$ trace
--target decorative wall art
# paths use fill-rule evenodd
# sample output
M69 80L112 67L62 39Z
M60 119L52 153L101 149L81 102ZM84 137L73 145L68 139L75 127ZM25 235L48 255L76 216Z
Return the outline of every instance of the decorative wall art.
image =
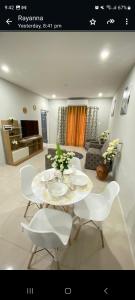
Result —
M34 112L36 109L36 105L34 103L33 108Z
M128 87L126 88L125 89L123 95L122 103L121 106L120 115L127 114L127 112L130 96L130 91Z
M27 112L27 108L25 107L23 107L23 113L26 114Z
M114 97L112 102L111 113L111 117L115 116L114 115L116 104L116 98Z

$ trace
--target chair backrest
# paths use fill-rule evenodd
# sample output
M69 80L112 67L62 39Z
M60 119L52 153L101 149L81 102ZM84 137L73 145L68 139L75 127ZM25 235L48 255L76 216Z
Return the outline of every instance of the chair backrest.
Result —
M56 154L56 148L48 148L48 154L46 155L51 154L53 156L57 155ZM65 152L63 153L67 153L68 152L64 149L61 149Z
M56 150L57 149L52 148L48 148L48 152L47 155L50 154L53 156L55 156Z
M27 165L23 167L20 169L21 183L22 192L26 195L28 195L32 194L31 184L32 184L33 179L37 173L37 171L33 166L29 164L30 165Z
M105 198L107 203L110 207L111 209L111 206L113 202L113 201L116 197L118 194L120 190L120 186L119 185L116 181L113 181L108 184L107 185L105 189L102 194L103 194L104 198Z
M81 170L81 163L79 158L75 157L73 157L70 162L70 165L74 167L79 170Z
M52 249L53 248L63 247L63 245L58 235L54 232L50 232L33 229L29 227L30 226L23 223L21 223L22 229L23 227L28 236L35 246L42 248Z

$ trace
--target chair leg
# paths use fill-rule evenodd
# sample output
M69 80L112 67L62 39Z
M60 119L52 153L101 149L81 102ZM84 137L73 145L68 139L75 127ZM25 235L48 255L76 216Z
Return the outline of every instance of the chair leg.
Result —
M99 228L96 223L92 220L89 221L99 230L100 230L100 226Z
M60 270L60 265L58 259L56 263L57 263L57 270Z
M46 248L44 248L53 259L54 259L54 255ZM42 248L42 250L43 250L43 249Z
M60 270L60 266L58 256L58 249L59 248L55 249L55 259L57 266L57 270Z
M88 222L85 222L81 224L80 225L75 235L74 240L76 240L79 234L81 227L86 224L90 222L91 221L86 221ZM80 221L80 218L78 217L77 218L79 218ZM74 220L75 220L75 219L74 218ZM75 217L75 218L76 218L76 217Z
M78 218L80 222L80 218L78 216L74 216L73 219L73 225Z
M32 250L32 252L28 262L27 269L30 269L31 263L36 252L37 247L35 245Z
M82 226L87 224L88 223L92 222L93 224L97 229L98 230L100 231L101 240L102 244L102 248L104 248L104 241L103 232L100 228L98 225L97 227L97 225L94 221L90 220L86 222L85 222L79 226L79 227L75 235L74 240L76 240L79 234L80 230Z
M41 251L46 250L50 256L54 259L55 258L53 254L46 248L41 249L37 250L37 246L33 246L32 252L29 259L27 267L27 269L30 269L31 263L35 254ZM57 260L56 261L57 263Z
M68 243L69 247L70 246L72 245L71 238L70 236Z
M100 229L99 228L101 237L102 244L102 248L104 248L104 244L103 231Z
M83 225L79 225L79 227L77 231L76 232L75 237L74 235L74 240L76 240L79 234L80 230L82 226Z
M102 244L102 248L104 248L104 242L103 233L102 228L101 230L99 226L97 226L97 224L93 221L91 219L91 221L100 232L101 240Z
M24 219L25 218L29 207L31 204L31 202L29 201L26 208L24 215Z
M69 208L67 206L63 206L64 211L67 213L69 212Z

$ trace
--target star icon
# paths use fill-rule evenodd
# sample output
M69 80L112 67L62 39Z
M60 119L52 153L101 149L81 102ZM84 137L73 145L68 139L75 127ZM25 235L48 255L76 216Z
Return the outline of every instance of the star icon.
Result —
M95 25L96 24L96 20L94 19L92 19L88 22L90 22L90 25Z

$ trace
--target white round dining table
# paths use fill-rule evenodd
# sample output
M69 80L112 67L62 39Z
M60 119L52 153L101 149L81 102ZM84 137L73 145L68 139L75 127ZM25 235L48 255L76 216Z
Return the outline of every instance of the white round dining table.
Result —
M67 206L72 205L84 199L91 191L93 187L93 184L90 178L83 172L79 170L75 169L71 175L64 175L63 178L63 183L65 183L68 187L67 193L62 196L56 197L55 197L51 195L48 189L48 185L53 181L56 182L55 175L55 169L51 168L53 169L48 169L43 171L43 172L37 174L34 178L32 182L32 190L37 198L41 197L45 204L47 204L55 206ZM87 177L86 184L87 185L81 186L75 186L71 188L70 183L70 176L72 175L81 175ZM49 175L53 179L45 183L43 180L43 176Z

